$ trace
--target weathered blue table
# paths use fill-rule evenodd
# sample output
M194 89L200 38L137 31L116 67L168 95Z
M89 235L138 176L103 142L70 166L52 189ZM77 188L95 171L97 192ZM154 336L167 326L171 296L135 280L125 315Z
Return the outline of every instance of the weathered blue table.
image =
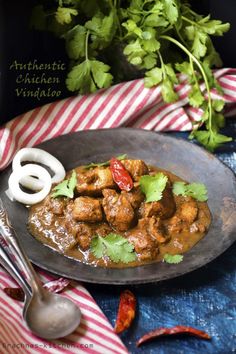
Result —
M228 354L236 352L236 273L235 258L236 244L211 263L200 269L181 277L172 280L154 284L125 287L117 286L102 286L86 284L86 286L100 306L112 324L115 323L120 294L123 289L129 288L136 295L138 302L137 316L131 328L121 336L131 353L166 354ZM206 331L213 337L211 341L200 340L193 337L163 338L145 344L138 349L135 344L136 340L146 332L162 326L173 326L179 324L193 326ZM219 149L216 155L236 173L236 142L232 142ZM236 137L236 121L227 122L227 128L225 132L232 136ZM186 138L186 133L172 133L178 136Z

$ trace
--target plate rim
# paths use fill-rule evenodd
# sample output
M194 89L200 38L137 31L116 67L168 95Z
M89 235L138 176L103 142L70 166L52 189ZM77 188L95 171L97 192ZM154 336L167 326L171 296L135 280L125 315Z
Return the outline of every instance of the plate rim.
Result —
M58 270L52 269L45 265L34 259L34 257L29 257L32 263L52 274L63 276L68 278L93 284L104 284L121 285L128 284L132 285L137 284L141 284L154 283L162 281L170 280L183 275L187 274L196 270L204 266L217 258L227 250L231 246L232 246L235 241L234 238L230 243L225 245L225 247L217 252L205 262L199 264L198 266L194 265L183 272L174 276L164 276L160 279L155 279L155 275L152 277L145 279L118 280L102 279L85 279L83 276L79 277L69 276L67 272L61 271L58 274ZM228 166L214 155L209 152L202 147L181 137L171 136L166 133L160 132L151 131L138 128L122 127L115 128L110 128L94 129L72 132L49 139L34 146L40 148L42 145L50 143L52 141L63 139L69 136L74 135L81 135L93 133L110 132L115 130L124 131L136 131L162 137L163 138L169 140L175 140L182 141L183 144L191 146L191 149L194 149L200 153L204 153L205 156L215 160L218 163L223 166L223 168L228 170L231 175L234 186L236 190L236 180L234 171ZM59 254L56 250L51 249L51 251L56 253L62 257L69 258ZM6 170L8 170L10 166L6 166L8 167L3 171L1 171L1 175ZM82 263L72 259L72 261L77 262L77 264ZM142 266L135 267L135 268L144 267ZM45 247L50 248L42 244ZM92 266L86 265L90 267Z

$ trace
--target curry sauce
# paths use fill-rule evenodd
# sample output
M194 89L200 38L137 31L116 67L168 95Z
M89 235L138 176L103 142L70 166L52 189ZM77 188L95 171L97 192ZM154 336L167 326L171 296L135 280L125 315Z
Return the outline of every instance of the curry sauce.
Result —
M53 198L51 193L43 201L31 207L28 222L28 228L31 234L39 241L68 257L90 265L117 268L136 266L162 260L165 254L183 254L189 250L207 233L211 220L210 211L206 202L200 202L190 197L173 194L172 186L175 181L181 181L181 179L172 173L153 166L147 166L143 160L124 159L122 163L129 173L133 180L133 188L129 191L120 191L113 179L109 166L99 166L88 169L83 166L75 168L77 181L75 195L73 199L62 197ZM136 262L124 263L114 263L107 256L97 259L90 250L91 242L95 234L104 237L113 232L126 238L134 247L137 257ZM159 171L169 178L161 200L147 203L139 185L139 178L144 175L155 175ZM69 171L67 177L73 172Z

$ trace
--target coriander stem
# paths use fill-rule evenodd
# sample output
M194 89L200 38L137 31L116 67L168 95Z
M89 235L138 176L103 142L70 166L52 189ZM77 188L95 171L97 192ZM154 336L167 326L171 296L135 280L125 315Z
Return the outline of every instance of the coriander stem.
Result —
M88 42L90 31L88 30L86 34L85 43L85 58L87 62L89 58L88 57Z
M206 87L208 98L208 102L209 122L209 130L211 130L212 126L212 103L210 89L208 81L207 76L203 67L196 57L183 45L180 42L173 38L169 36L165 35L161 35L160 38L165 39L173 43L185 52L189 57L198 67L201 73Z
M187 22L195 26L197 26L199 25L195 22L191 20L184 16L181 16L182 19Z
M166 77L166 73L163 59L161 54L159 50L158 53L158 55L160 60L161 66L163 72L164 80Z
M191 57L188 59L190 59L190 63L194 79L197 86L199 90L200 91L201 91L200 88L199 83L197 79L193 64L193 61Z

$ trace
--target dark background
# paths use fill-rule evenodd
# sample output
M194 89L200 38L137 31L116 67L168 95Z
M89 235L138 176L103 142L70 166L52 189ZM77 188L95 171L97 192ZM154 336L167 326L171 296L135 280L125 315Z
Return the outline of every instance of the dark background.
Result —
M10 65L14 60L25 63L31 60L37 59L39 63L51 63L60 60L67 64L67 58L64 53L64 41L57 39L50 33L29 30L29 24L31 11L32 7L36 1L28 0L12 0L10 1L0 0L0 100L0 124L1 124L24 112L53 100L51 97L38 100L35 98L27 98L17 97L15 93L16 83L16 72L8 69ZM236 67L236 52L235 48L236 28L236 0L192 0L193 5L196 10L203 14L211 13L213 18L217 18L231 23L231 30L221 38L216 38L215 44L222 57L225 67ZM72 95L66 89L64 84L66 71L61 71L56 74L60 79L61 83L60 88L62 92L60 99ZM27 89L30 89L30 85L27 85Z

